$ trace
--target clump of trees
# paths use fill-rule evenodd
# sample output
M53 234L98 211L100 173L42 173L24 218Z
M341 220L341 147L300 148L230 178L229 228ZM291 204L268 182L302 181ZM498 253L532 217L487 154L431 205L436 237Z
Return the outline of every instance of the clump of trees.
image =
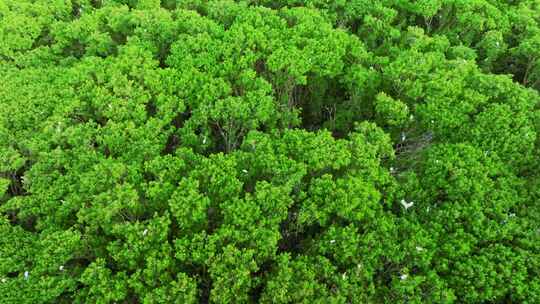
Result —
M539 1L435 0L271 1L189 0L0 0L0 303L539 303L540 297L540 9Z

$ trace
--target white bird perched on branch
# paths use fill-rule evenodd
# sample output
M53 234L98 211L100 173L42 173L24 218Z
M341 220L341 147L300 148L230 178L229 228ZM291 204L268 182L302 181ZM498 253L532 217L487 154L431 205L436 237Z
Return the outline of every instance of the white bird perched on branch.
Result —
M406 210L408 209L414 205L414 202L410 201L412 202L406 202L403 198L400 203L401 203L401 204Z

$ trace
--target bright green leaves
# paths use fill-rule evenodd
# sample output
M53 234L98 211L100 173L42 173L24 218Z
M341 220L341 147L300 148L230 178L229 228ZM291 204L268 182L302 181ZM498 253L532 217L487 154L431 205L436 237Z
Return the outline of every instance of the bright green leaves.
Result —
M446 6L440 21L437 32L444 34L456 42L460 42L466 45L474 44L481 34L487 31L501 28L505 29L509 27L507 16L500 10L503 5L499 4L500 8L494 3L480 0L478 1L453 1Z
M515 299L521 298L524 294L523 290L518 290L525 287L528 282L528 271L524 257L516 253L510 248L497 244L480 250L469 260L457 262L451 270L452 275L455 276L451 283L464 288L458 292L460 298L471 302L480 299L490 300L499 298L508 293L512 294L516 293Z
M134 220L142 216L144 212L144 208L141 202L138 192L129 183L114 185L111 190L95 195L91 204L88 204L86 208L81 209L78 213L79 221L96 228L100 227L106 231L112 230L112 223L119 221Z
M277 271L270 277L261 299L261 303L341 303L345 299L340 299L335 296L330 294L330 290L323 282L327 279L332 276L335 269L324 259L311 261L309 257L301 257L294 259L289 255L285 254L278 257Z
M10 226L6 220L2 219L1 225L2 235L0 239L1 248L0 255L0 290L5 300L29 303L53 301L65 293L72 293L76 287L76 283L71 275L80 273L80 266L72 261L77 258L79 253L82 248L81 235L77 232L70 230L53 232L49 231L36 234L24 230L20 227Z
M194 170L191 174L200 180L200 186L215 203L218 204L241 194L242 183L238 177L239 173L236 169L238 165L234 156L227 156L223 154L216 154L208 158L203 159L199 167Z
M280 187L272 186L268 183L264 182L259 182L256 186L255 195L252 199L252 203L260 206L264 221L268 225L276 228L287 217L289 209L292 205L292 201L289 195L290 190L289 187Z
M237 4L228 4L233 9L239 11L237 15L227 17L225 26L220 27L211 21L205 32L192 34L182 34L180 40L172 45L171 54L167 59L168 65L183 73L196 74L189 81L181 80L174 80L175 90L182 91L189 105L191 114L180 132L190 142L195 143L196 133L203 133L197 144L207 141L212 129L216 129L214 143L219 144L224 151L229 152L236 148L248 132L262 128L272 128L277 125L286 126L297 126L300 122L298 115L300 108L305 106L300 102L298 95L301 87L309 84L309 77L333 78L344 73L346 64L356 63L365 56L360 42L344 32L335 30L315 11L303 9L284 10L278 14L267 9L249 9ZM209 6L209 16L220 21L226 17L213 12L217 7ZM197 86L198 81L204 82Z
M540 45L540 34L537 29L534 34L532 34L521 42L513 51L514 55L521 59L522 61L521 65L525 70L518 73L522 73L522 82L524 85L532 87L536 89L540 89L540 55L539 51Z
M163 206L167 205L173 194L177 189L178 183L183 177L180 173L187 169L186 161L190 158L194 156L193 152L184 150L185 153L178 153L175 155L168 155L157 157L145 163L144 173L152 177L142 186L144 190L144 194L149 200L153 202L152 206L155 211L162 210ZM178 191L185 193L191 191L190 189L183 189Z
M265 182L260 182L256 184L254 196L247 194L245 199L233 200L225 203L221 205L221 212L223 216L222 225L217 229L216 233L221 242L228 243L230 242L254 250L254 257L256 261L260 262L274 257L277 248L278 242L281 238L280 229L280 224L287 218L289 209L293 203L286 188L274 187Z
M4 0L0 2L0 41L2 41L0 48L0 59L4 61L17 59L21 53L28 52L50 42L50 36L47 35L53 23L58 20L67 20L71 19L72 4L68 1L22 1Z
M285 133L281 141L283 152L291 158L299 162L304 163L311 172L322 172L332 169L337 170L350 164L351 156L347 146L347 142L343 140L335 140L328 131L321 131L317 133L313 133L301 130L292 130Z
M358 172L367 177L367 179L372 181L386 178L386 175L382 173L379 167L383 161L395 159L394 150L391 143L390 136L375 124L368 122L363 122L356 125L354 131L349 134L353 168L357 169ZM355 170L350 173L357 172Z
M207 211L211 204L210 199L199 192L199 181L192 179L184 179L179 183L177 188L170 198L169 203L171 211L177 222L181 231L194 232L202 231L208 227Z
M258 280L248 279L250 274L277 257L278 249L293 241L296 236L310 230L315 224L324 227L344 221L370 229L373 221L382 215L381 195L368 178L384 181L383 175L371 175L367 172L378 166L378 158L388 154L389 139L373 125L358 126L358 132L351 135L352 140L336 140L327 132L312 133L299 130L290 130L281 135L271 136L253 132L249 134L242 145L242 150L223 155L217 154L201 160L191 173L189 178L183 179L169 202L180 232L175 242L178 261L209 269L213 284L210 299L224 298L221 302L233 301L231 289L235 290L237 301L246 302L251 289L259 284ZM224 259L233 254L241 263L238 268L230 268ZM340 177L347 168L356 168L349 176L333 180L329 171ZM367 163L353 167L353 150L358 161L362 159ZM391 223L381 224L380 231L391 230ZM373 256L373 267L379 263L378 257ZM365 177L355 177L354 172L365 173ZM374 243L378 238L372 236L367 239ZM315 244L306 243L306 250Z
M25 270L26 264L31 257L35 255L36 249L33 245L35 241L35 236L20 227L16 227L9 225L9 221L3 217L1 222L2 236L0 240L2 244L1 255L2 263L0 263L0 272L3 279L10 273L20 273L22 275Z
M2 41L11 42L5 46L3 43L1 52L3 59L13 57L15 51L30 49L35 39L39 36L41 28L39 24L33 18L24 16L19 16L15 14L13 14L2 17Z
M428 22L432 21L432 19L442 7L444 2L440 0L422 0L418 1L400 1L404 4L401 5L409 11L421 16L427 19L425 20Z
M289 158L287 154L281 153L276 146L278 144L272 139L276 138L265 134L251 131L245 139L241 147L241 152L237 152L242 170L242 177L247 178L265 179L277 185L286 185L291 188L299 185L307 170L305 165ZM248 183L249 187L254 187L254 182Z
M87 267L81 277L81 282L84 286L78 294L79 296L78 301L80 302L88 300L98 303L108 303L112 301L121 301L127 297L127 276L125 272L113 274L111 270L107 267L104 259L98 259Z
M512 208L521 202L517 191L520 185L519 180L511 175L500 163L476 148L464 145L436 146L429 150L422 174L421 188L423 193L422 197L417 197L418 212L427 216L432 213L449 216L455 219L461 218L459 223L449 223L447 229L460 229L457 227L472 229L468 232L481 234L484 240L493 237L488 235L499 232L489 230L493 228L501 231L494 224L506 219ZM484 221L492 221L493 227Z
M423 175L425 179L424 191L435 191L428 196L433 201L437 200L436 191L445 199L452 202L463 202L472 201L483 202L493 186L493 181L488 177L497 175L501 169L496 166L496 163L492 163L489 157L477 149L464 145L457 145L453 146L442 146L431 149L427 157L425 167L427 171Z
M533 156L534 147L537 135L528 115L517 115L506 105L493 105L477 116L472 132L474 140L487 154L494 152L498 154L501 158L510 163L516 168L527 165L532 160Z
M84 14L79 18L71 22L59 22L54 24L51 29L51 34L55 42L51 47L54 52L76 57L79 58L86 54L92 56L104 56L112 54L115 46L112 36L108 33L104 31L100 31L100 27L104 25L103 15L104 11L99 11L99 13L91 14ZM81 6L81 11L85 9Z
M150 282L167 274L164 268L168 267L170 263L167 259L170 252L170 246L164 243L169 234L170 220L167 214L163 216L155 216L152 220L142 223L123 223L115 224L110 233L118 239L108 244L107 249L118 266L124 269L134 271L143 269L146 263L150 269L148 274L143 271L144 275L150 277L145 279ZM151 265L158 260L162 263L159 265ZM154 262L152 258L158 259Z
M197 131L202 129L207 139L199 139L198 146L202 140L204 145L210 136L211 128L216 128L218 137L214 141L222 142L225 151L230 152L240 144L242 138L249 130L253 130L263 125L272 126L277 114L271 95L271 86L255 73L255 61L259 56L248 59L239 55L244 53L243 49L238 50L229 45L232 41L225 37L221 37L227 33L214 38L206 33L193 36L186 35L183 42L172 45L172 54L166 61L180 71L193 71L200 75L200 79L204 84L198 87L192 78L187 81L175 81L176 90L184 90L185 97L189 102L191 117L180 132L189 138L194 138ZM235 58L247 60L247 64L236 62ZM231 52L240 52L237 54L228 54Z
M0 1L0 292L8 302L54 303L370 303L539 302L540 233L538 134L540 130L539 101L539 13L536 1L505 2L480 0L288 1L159 1L155 0L79 1Z
M15 148L9 147L2 147L0 163L0 170L5 173L11 172L15 172L23 167L26 161L24 157L17 152ZM5 145L10 141L6 138ZM7 133L5 137L9 136Z
M257 264L253 260L253 251L242 251L230 246L224 248L223 253L217 256L210 266L209 272L210 276L213 280L213 287L210 294L210 301L217 303L249 303L249 294L248 292L255 282L251 277L252 273L258 270Z
M143 300L143 303L160 303L167 304L165 303L184 304L182 303L191 304L198 303L197 286L195 281L184 273L177 273L177 279L166 285L165 284L157 288L146 294Z
M494 64L492 63L504 55L508 47L501 32L497 31L490 31L485 34L483 39L479 42L478 46L482 52L481 56L484 62L480 62L481 66L489 66ZM489 68L489 70L493 70L493 68Z
M433 260L430 262L439 275L446 277L448 286L454 289L456 296L467 301L488 300L502 297L513 289L526 284L529 270L520 260L529 255L509 243L513 240L528 239L520 231L515 211L523 201L519 194L521 182L503 167L500 162L476 148L465 145L443 145L433 147L429 150L420 176L419 193L412 192L405 200L415 203L406 213L412 213L420 219L432 239L440 245L436 248L422 250L434 250ZM499 256L514 255L513 266L503 266ZM512 284L507 283L510 267L514 271L512 275L518 275Z
M247 92L244 97L229 97L225 99L217 101L215 105L210 111L209 115L211 120L217 127L219 133L223 139L225 151L229 152L238 146L243 136L250 130L254 130L265 123L269 123L275 114L275 110L272 98L264 93L269 90L262 90L258 92Z
M507 76L485 75L471 62L463 59L445 60L443 53L438 52L420 53L416 51L405 51L384 69L385 77L389 83L391 95L406 103L411 112L411 124L402 133L405 137L403 141L408 141L407 146L425 146L426 141L461 143L468 143L479 147L488 153L496 154L518 170L530 163L536 135L534 123L538 114L533 109L538 99L537 92L525 89L516 85ZM415 68L406 67L414 60L417 60Z
M299 220L301 224L311 224L315 222L322 226L326 226L332 221L346 220L352 222L360 222L366 219L372 219L381 197L380 193L370 184L364 182L360 179L339 179L335 183L330 175L325 175L318 179L314 180L311 185L307 194L308 198L304 203L300 211Z
M11 181L9 180L10 179L0 178L0 197L3 197L8 191L9 186L10 188Z
M404 124L407 120L409 116L408 113L408 106L399 100L395 100L391 97L383 93L377 95L375 103L375 110L377 118L381 123L383 125L396 126L400 126Z
M298 9L283 10L282 16L291 25L284 34L288 36L287 43L282 48L278 48L268 59L268 64L269 68L272 72L276 72L280 70L285 70L288 75L292 76L296 83L303 84L303 79L309 71L324 77L332 77L340 73L344 67L344 58L347 54L347 48L353 39L343 31L334 30L316 11L298 8Z

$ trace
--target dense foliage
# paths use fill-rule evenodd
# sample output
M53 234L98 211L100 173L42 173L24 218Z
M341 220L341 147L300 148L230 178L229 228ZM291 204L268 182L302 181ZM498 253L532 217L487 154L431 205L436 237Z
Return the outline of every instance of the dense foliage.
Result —
M536 0L497 1L487 0L370 0L334 1L312 0L209 1L195 0L0 0L0 303L540 303L540 2Z

